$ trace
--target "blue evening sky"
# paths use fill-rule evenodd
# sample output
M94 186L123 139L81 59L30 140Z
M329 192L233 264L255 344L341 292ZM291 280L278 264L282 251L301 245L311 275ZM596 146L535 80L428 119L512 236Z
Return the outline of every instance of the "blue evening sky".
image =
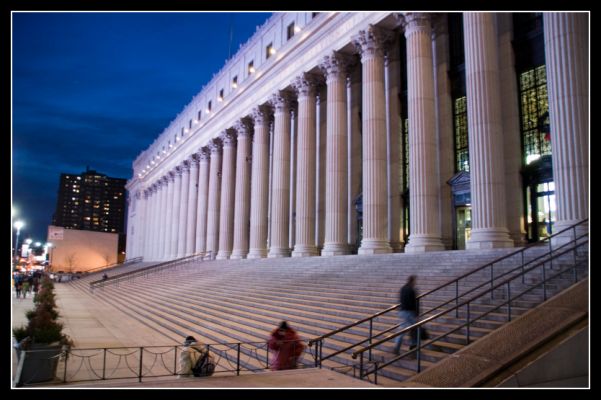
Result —
M20 242L27 237L44 242L55 209L60 173L80 174L88 167L109 176L129 179L132 175L132 161L151 143L225 63L230 45L230 25L232 29L231 55L270 17L270 13L247 12L225 13L203 12L167 13L89 13L24 12L12 14L12 206L18 210L15 217L24 220L26 225L21 231Z

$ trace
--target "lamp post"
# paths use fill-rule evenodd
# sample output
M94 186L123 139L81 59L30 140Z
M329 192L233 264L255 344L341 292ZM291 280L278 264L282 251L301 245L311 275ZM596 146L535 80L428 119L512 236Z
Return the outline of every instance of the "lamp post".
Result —
M18 245L20 230L24 225L24 222L19 220L14 223L14 226L17 230L16 234L15 251L14 257L16 261L16 264L18 264L17 254L18 250Z

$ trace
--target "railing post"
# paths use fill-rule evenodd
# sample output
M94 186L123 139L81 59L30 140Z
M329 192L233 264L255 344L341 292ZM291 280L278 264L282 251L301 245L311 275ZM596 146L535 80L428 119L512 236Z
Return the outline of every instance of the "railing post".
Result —
M524 248L521 252L521 256L522 260L521 264L522 274L522 284L526 283L525 282L524 264L524 256L525 250Z
M67 374L67 370L68 356L69 350L66 350L65 353L65 360L64 364L65 364L64 368L63 381L65 383L67 382L66 378ZM24 354L23 356L25 356Z
M140 347L140 352L139 369L139 382L142 382L142 371L143 353L143 347Z
M546 277L545 264L543 261L542 266L542 276L543 294L543 298L545 302L547 300L546 289Z
M269 369L269 347L267 344L266 349L266 369Z
M371 347L372 342L373 324L373 318L370 318L369 323L369 344ZM370 346L368 357L368 360L371 361L372 359L372 351Z
M377 386L378 380L378 364L376 361L374 364L375 369L374 370L374 384L376 384Z
M313 343L315 344L314 361L314 366L317 367L318 367L318 358L319 360L318 353L318 342ZM321 342L321 339L320 340Z
M102 376L102 380L105 380L106 378L106 358L107 348L103 348L103 367Z
M459 308L457 307L458 305L459 289L458 284L459 286L459 280L456 280L456 299L455 297L456 305L456 318L460 317L459 316Z
M552 246L552 242L551 238L548 239L549 243L549 246L550 268L553 269L553 265Z
M240 341L237 345L237 359L236 368L237 376L241 375L240 374L240 354L241 344Z
M466 345L469 345L470 341L470 304L468 301L467 306L467 310L466 333Z
M417 344L416 348L417 354L417 372L420 373L421 371L421 326L418 326L417 331Z
M507 288L508 306L508 321L511 321L511 298L510 287L510 283L508 280L507 284Z
M492 290L493 286L494 275L493 271L493 267L494 263L491 263L491 270L490 268L491 275L490 281L491 291L491 300L494 299L494 291Z
M178 359L177 354L178 347L176 344L174 347L174 375L178 374L177 373L177 363Z
M359 379L363 380L363 352L361 352L360 356L359 375Z

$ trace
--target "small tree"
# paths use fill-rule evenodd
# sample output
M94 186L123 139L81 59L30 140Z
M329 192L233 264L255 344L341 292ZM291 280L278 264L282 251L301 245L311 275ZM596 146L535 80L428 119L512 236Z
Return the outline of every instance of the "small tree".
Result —
M63 324L58 322L59 314L56 307L54 284L48 277L43 277L40 289L34 297L35 308L25 313L28 320L28 325L19 327L13 329L13 334L18 343L23 343L23 339L28 338L29 340L24 342L24 350L28 344L52 344L57 342L64 345L71 345L72 343L69 337L62 332Z

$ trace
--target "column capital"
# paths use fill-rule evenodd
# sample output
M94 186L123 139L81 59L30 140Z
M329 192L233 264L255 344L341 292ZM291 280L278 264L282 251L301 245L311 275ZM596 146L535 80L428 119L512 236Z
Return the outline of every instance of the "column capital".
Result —
M168 172L169 173L165 173L167 174L163 176L162 181L162 186L167 186L170 180L171 182L172 180L172 172Z
M269 122L269 118L271 111L271 107L267 105L263 105L253 108L253 109L251 113L251 116L255 124L262 124L268 122Z
M237 120L234 125L234 129L236 130L238 137L242 137L247 138L251 135L252 131L252 125L248 118L242 118L238 120Z
M393 36L393 31L370 24L368 29L359 31L360 32L351 39L353 43L360 55L362 60L369 59L377 55L382 56L386 47L388 46Z
M333 79L337 79L341 75L346 75L350 70L355 63L355 59L351 56L337 51L332 51L330 54L325 56L319 66L325 75L327 80Z
M180 166L182 170L183 173L189 173L191 165L191 164L189 160L184 160Z
M411 12L409 13L405 13L404 18L403 26L405 37L408 37L412 34L416 32L423 32L431 35L432 27L432 14L428 13L417 13Z
M138 200L141 198L141 194L140 190L137 190L134 195L135 199Z
M448 34L448 21L447 14L441 13L435 13L431 14L432 36L432 40L436 39L440 35Z
M210 159L211 150L210 150L209 146L205 146L201 148L197 154L198 156L199 162L208 162Z
M316 92L316 89L323 81L322 77L317 74L304 72L298 76L294 79L293 84L299 98L303 98L310 95L314 96Z
M224 130L221 134L220 137L223 143L223 147L226 148L235 147L237 143L237 139L235 131L231 129L226 129L228 130Z
M287 112L291 108L292 102L292 96L290 92L282 90L279 90L271 96L269 100L270 104L275 108L275 112Z
M193 153L189 158L188 160L190 164L190 168L197 168L199 163L200 159L199 153Z
M211 154L221 154L222 148L222 143L221 139L217 137L213 139L209 142L207 146L209 149Z

